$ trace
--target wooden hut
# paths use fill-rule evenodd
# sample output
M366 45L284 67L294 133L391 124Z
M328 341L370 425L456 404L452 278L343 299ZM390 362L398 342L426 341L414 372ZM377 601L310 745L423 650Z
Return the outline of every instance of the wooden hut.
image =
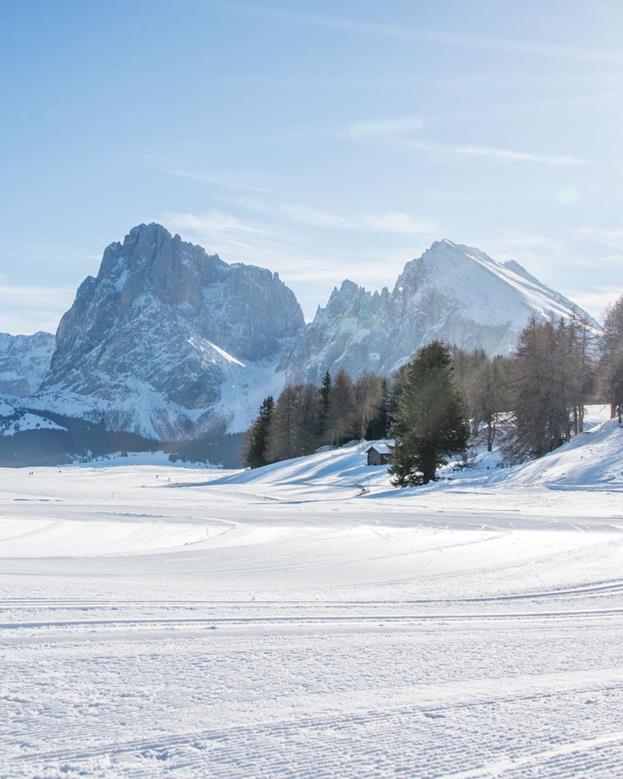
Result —
M367 448L365 452L367 456L367 466L376 466L388 464L391 451L391 449L388 444L380 443L376 443Z

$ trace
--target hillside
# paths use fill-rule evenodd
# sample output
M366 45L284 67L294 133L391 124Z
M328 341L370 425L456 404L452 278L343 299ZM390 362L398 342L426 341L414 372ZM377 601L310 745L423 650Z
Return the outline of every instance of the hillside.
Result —
M490 453L480 450L471 451L468 467L460 467L460 461L456 460L440 470L440 481L432 485L401 490L392 488L386 466L367 466L365 451L374 442L354 442L337 449L326 449L305 457L296 458L251 470L238 471L217 478L214 484L246 486L255 490L264 490L278 499L300 492L319 500L338 493L363 496L406 499L410 497L469 489L479 493L507 493L508 497L524 488L595 490L623 490L623 430L616 421L608 421L608 408L604 406L588 406L586 418L587 431L543 458L512 467L505 465L499 450Z

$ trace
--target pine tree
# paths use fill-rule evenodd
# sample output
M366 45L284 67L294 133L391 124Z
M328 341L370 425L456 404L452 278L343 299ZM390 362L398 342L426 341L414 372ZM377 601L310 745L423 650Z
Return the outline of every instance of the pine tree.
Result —
M553 401L553 356L552 352L553 330L552 323L540 323L532 317L520 336L512 379L512 389L513 434L509 442L510 453L515 460L541 456L557 446L558 442L553 441L554 430L551 421Z
M292 386L286 386L279 396L275 405L272 422L269 433L267 449L270 462L278 462L295 456L295 434L296 412L296 389Z
M329 408L327 435L328 443L332 446L340 446L357 435L355 428L355 400L352 380L344 370L339 370L333 382Z
M269 462L267 458L267 450L269 434L274 411L274 402L273 397L269 395L261 403L258 415L247 432L243 446L243 461L246 466L253 468L261 467Z
M271 462L275 462L308 454L314 451L318 444L320 407L320 398L317 388L311 384L287 385L279 396L275 408L268 441L268 455Z
M585 322L574 314L567 331L568 338L565 346L566 354L564 358L566 374L567 398L571 410L572 426L572 433L576 435L584 430L584 415L585 405L594 387L595 377L595 366L591 356L591 339L590 332Z
M588 332L584 324L577 320L539 323L533 317L521 334L512 373L511 405L513 414L513 433L509 441L508 451L516 460L542 456L558 447L582 430L584 405L592 384L592 374L589 350Z
M623 406L623 295L608 309L604 322L604 334L600 341L600 377L604 393L611 407L611 414L614 418L618 413L620 419Z
M356 435L359 439L365 439L368 428L371 421L377 414L383 403L384 381L380 376L370 373L365 373L357 379L354 385L354 393L355 403L353 428Z
M317 387L312 384L308 383L296 385L294 448L294 456L301 456L310 454L316 449L319 443L320 431L321 404Z
M439 342L434 342L419 351L414 359L406 367L397 400L397 407L393 429L395 445L392 451L390 471L396 486L407 486L428 483L436 478L438 467L446 463L448 456L464 452L467 446L469 434L462 397L454 372L450 349Z
M328 370L325 372L319 392L321 400L321 404L319 426L319 435L324 439L326 433L329 425L330 405L333 385L332 378Z
M365 435L365 440L377 440L389 437L390 417L390 392L387 380L383 377L381 385L381 395L379 404L374 415L368 423Z

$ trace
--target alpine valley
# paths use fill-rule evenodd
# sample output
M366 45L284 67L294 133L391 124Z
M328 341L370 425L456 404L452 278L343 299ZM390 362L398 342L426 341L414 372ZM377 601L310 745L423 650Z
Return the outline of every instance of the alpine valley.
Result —
M477 249L444 240L435 242L422 256L407 263L392 288L372 293L348 280L332 292L327 304L307 326L295 295L272 271L247 264L229 264L154 223L133 228L122 242L106 247L97 277L88 276L79 287L73 305L62 318L55 337L42 332L31 336L0 336L0 464L62 463L75 456L127 449L163 449L179 456L199 457L236 465L242 436L263 397L279 392L288 380L320 381L324 372L345 369L355 376L369 370L389 375L429 341L437 338L466 349L482 348L490 355L512 353L519 333L532 315L538 319L580 317L597 333L601 326L571 301L545 286L516 262L498 262Z

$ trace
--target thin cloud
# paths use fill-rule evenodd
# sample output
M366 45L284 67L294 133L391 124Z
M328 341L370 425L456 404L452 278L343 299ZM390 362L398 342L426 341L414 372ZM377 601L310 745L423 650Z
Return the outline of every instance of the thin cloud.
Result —
M28 334L41 330L54 333L62 316L71 305L75 294L75 289L62 287L16 286L2 284L0 288L0 331L13 333Z
M348 128L347 132L348 136L355 140L365 140L379 137L395 136L421 129L423 125L421 118L411 117L404 117L406 118L384 119L354 122Z
M439 233L440 229L438 225L432 221L426 218L415 217L409 214L402 212L387 212L377 216L370 215L364 218L362 224L367 225L369 229L382 232L417 235Z
M346 229L352 229L354 226L354 221L341 215L307 206L285 204L278 207L285 217L296 223L306 225L313 227L322 227Z
M623 285L613 285L609 286L604 286L591 289L579 288L570 292L569 297L585 310L590 312L598 319L602 319L608 307L614 303L623 293Z
M583 238L592 239L611 248L620 249L623 242L623 228L605 228L585 226L581 227L576 230L577 235Z
M620 51L603 49L597 49L546 42L536 43L483 36L476 36L444 32L406 25L387 24L342 17L330 17L306 13L286 12L276 9L258 8L254 6L238 5L229 8L253 15L293 23L339 30L355 34L371 35L407 41L429 42L441 44L452 47L537 56L616 64L623 64L623 55Z
M486 157L511 162L529 162L552 166L572 166L586 164L586 161L574 156L541 154L508 149L483 146L444 144L422 141L407 141L403 144L414 150L437 152L472 157Z
M424 217L419 217L400 211L375 214L360 214L348 216L297 205L283 205L281 209L285 216L296 223L313 227L323 227L350 230L368 231L416 235L438 233L439 227L431 220Z
M216 211L210 211L201 214L168 212L158 215L155 220L162 223L172 231L178 231L185 239L200 244L209 252L216 252L228 262L243 262L267 266L273 270L277 270L272 263L275 253L287 251L289 247L284 246L283 234L241 219L233 215Z
M256 214L261 214L264 220L272 223L285 221L300 226L331 229L382 232L401 234L437 234L441 231L439 225L428 217L410 214L402 211L393 211L377 213L346 214L295 202L267 202L262 199L244 196L222 199ZM280 225L279 230L273 226L273 232L283 236L283 229Z
M177 229L216 235L233 234L251 234L270 235L271 231L259 226L246 222L231 214L215 210L211 210L203 214L166 212L162 217L165 223Z
M206 173L172 167L164 167L160 169L162 173L179 178L183 178L217 186L267 195L285 195L289 193L274 189L255 182L237 174L225 173L206 174Z

